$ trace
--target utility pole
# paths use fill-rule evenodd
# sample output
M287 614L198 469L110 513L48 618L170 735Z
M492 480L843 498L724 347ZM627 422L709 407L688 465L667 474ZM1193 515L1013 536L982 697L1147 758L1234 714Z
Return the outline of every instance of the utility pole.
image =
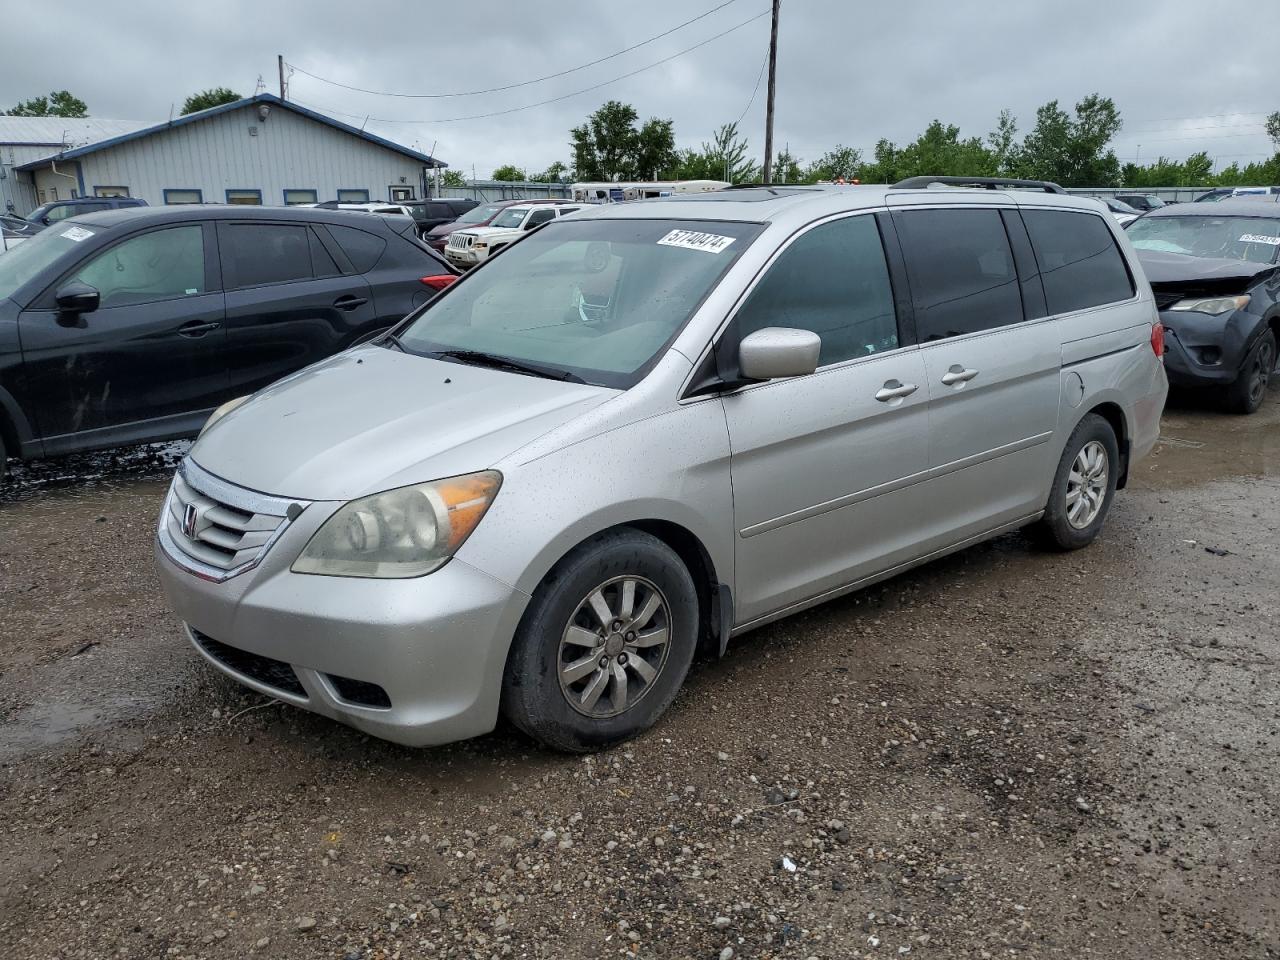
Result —
M283 55L278 55L279 96L281 100L286 99L286 90Z
M763 178L764 183L771 182L773 159L773 142L776 78L776 62L780 0L772 0L772 14L768 69L768 76Z

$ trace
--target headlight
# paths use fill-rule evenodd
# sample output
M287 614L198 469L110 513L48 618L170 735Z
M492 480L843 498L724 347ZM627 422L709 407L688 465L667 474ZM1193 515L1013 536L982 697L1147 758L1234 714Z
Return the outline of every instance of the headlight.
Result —
M291 567L294 573L377 578L406 578L422 576L436 570L449 560L478 524L495 497L502 480L497 471L483 472L399 488L347 503L323 524Z
M245 395L229 401L216 408L209 417L197 435L197 439L205 433L211 426L249 400L251 395Z
M478 242L473 244L474 249L483 249L487 248L487 242Z
M1249 304L1251 299L1249 295L1239 295L1241 296L1198 299L1187 299L1179 301L1167 309L1172 311L1189 312L1198 312L1216 316L1244 308Z

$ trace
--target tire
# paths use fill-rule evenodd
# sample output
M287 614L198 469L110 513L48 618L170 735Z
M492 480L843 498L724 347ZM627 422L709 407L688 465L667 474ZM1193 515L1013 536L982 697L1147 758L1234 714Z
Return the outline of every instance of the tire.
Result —
M699 617L695 583L677 554L661 540L641 531L625 528L594 536L562 559L536 590L518 628L505 667L502 696L502 712L517 728L550 748L577 753L601 749L636 736L654 724L671 703L684 680L696 651ZM598 596L607 605L608 622L596 612L591 597ZM627 590L635 623L627 623ZM665 643L655 643L665 630Z
M1267 330L1257 341L1246 357L1236 381L1225 389L1224 402L1228 411L1240 414L1252 414L1260 408L1265 399L1271 375L1276 365L1277 345L1275 331Z
M1087 546L1097 537L1109 512L1121 468L1117 438L1110 424L1099 415L1090 413L1084 417L1071 434L1059 462L1043 517L1037 524L1034 532L1044 545L1061 550L1073 550ZM1075 495L1082 484L1076 481L1076 476L1083 476L1085 506L1077 506L1081 498Z
M8 456L4 441L3 432L0 430L0 484L4 483L7 477L7 458Z

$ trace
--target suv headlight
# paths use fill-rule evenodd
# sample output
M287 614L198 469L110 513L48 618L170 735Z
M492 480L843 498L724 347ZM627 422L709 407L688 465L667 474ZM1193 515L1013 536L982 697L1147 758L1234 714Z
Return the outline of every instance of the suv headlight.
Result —
M347 503L328 519L311 539L291 568L294 573L371 578L407 578L423 576L444 565L473 531L495 498L503 478L496 470L483 472L398 488Z
M245 395L229 401L221 405L214 410L204 424L197 435L197 439L201 436L212 426L221 419L236 409L250 399L251 395Z
M1246 307L1251 299L1249 295L1239 295L1241 296L1197 299L1184 299L1167 308L1172 311L1187 312L1197 312L1217 316Z

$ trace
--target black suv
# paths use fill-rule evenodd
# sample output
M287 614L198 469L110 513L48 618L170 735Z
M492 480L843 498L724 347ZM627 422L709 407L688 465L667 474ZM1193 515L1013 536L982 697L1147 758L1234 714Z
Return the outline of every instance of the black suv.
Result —
M436 226L450 223L468 211L479 205L477 200L466 198L434 198L436 199L407 201L403 204L408 208L422 235Z
M415 237L413 221L318 209L182 206L114 210L61 221L0 256L0 475L7 455L27 458L195 435L213 409L351 345L381 334L456 278L456 271Z
M141 198L121 197L94 197L49 202L32 211L25 219L41 229L72 217L115 209L147 206L147 201Z
M1149 212L1126 228L1153 291L1165 333L1165 368L1171 385L1216 387L1230 410L1252 414L1262 405L1277 358L1277 339L1280 334L1280 205L1274 197L1224 199L1215 203L1168 206Z

